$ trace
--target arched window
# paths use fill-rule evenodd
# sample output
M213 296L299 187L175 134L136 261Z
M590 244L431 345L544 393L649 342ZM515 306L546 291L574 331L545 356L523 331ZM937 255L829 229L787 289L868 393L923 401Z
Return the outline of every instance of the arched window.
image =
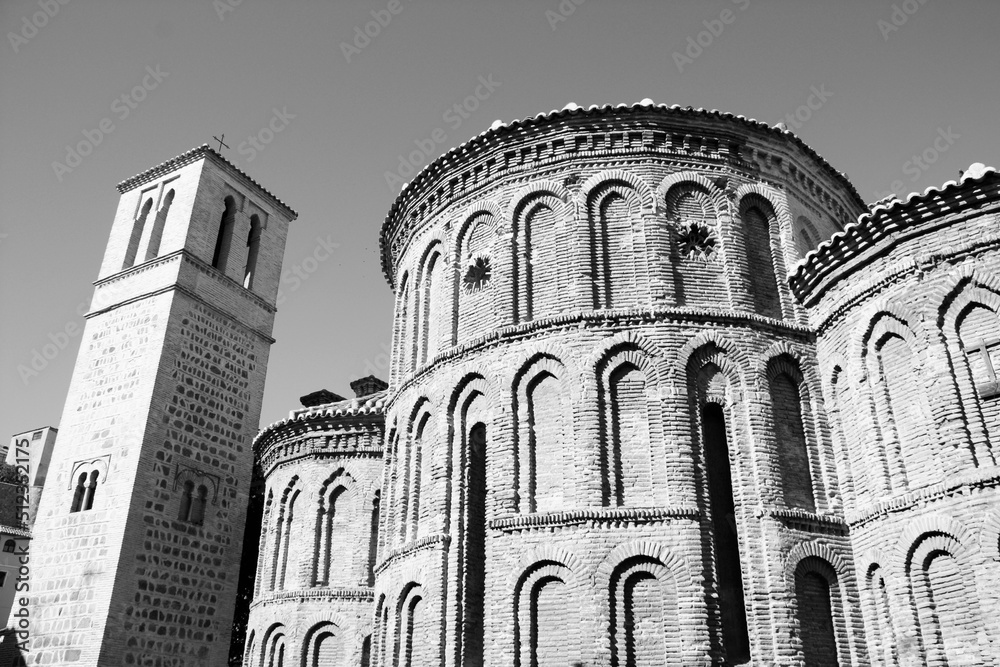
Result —
M642 248L634 231L640 216L641 205L638 194L628 183L611 183L592 194L587 205L591 232L591 262L594 279L594 308L628 308L641 306L640 288L645 284L639 273L639 268L646 259L640 255Z
M158 256L164 229L171 205L176 192L172 189L166 195L162 205L156 216L150 235L145 256L146 261L156 258Z
M225 273L228 260L230 254L235 223L236 205L234 198L231 196L227 196L224 201L225 207L220 220L215 248L212 261L212 266Z
M751 294L755 312L761 315L779 319L783 316L777 278L778 273L772 245L771 218L770 211L761 207L766 205L755 197L747 197L741 207L741 213L746 241L746 248Z
M467 221L458 238L455 267L457 315L455 326L454 342L466 342L492 330L497 323L499 293L491 289L497 279L497 259L500 253L496 251L501 236L494 215L487 213L480 213Z
M884 448L889 458L889 478L894 489L902 490L917 488L938 480L940 472L937 461L937 453L930 443L935 426L930 416L927 394L918 364L919 356L916 352L917 339L904 322L892 315L885 313L875 321L870 339L869 353L875 358L867 361Z
M868 577L868 593L870 597L872 609L873 631L871 650L876 658L876 664L892 667L897 666L894 632L892 624L891 608L885 579L880 567L877 565L871 568Z
M995 443L1000 442L1000 380L997 375L1000 370L1000 319L996 312L976 303L962 315L958 325L961 344L967 359L989 437Z
M910 585L911 603L917 612L918 630L923 640L928 665L973 665L987 664L979 653L977 636L983 626L980 614L979 597L976 593L974 580L970 581L968 564L959 561L955 554L962 548L952 536L941 533L929 533L922 536L912 548L906 569Z
M179 521L189 521L190 517L194 487L193 482L189 480L184 482L178 516Z
M396 615L396 656L394 664L400 667L420 667L437 663L431 632L431 623L428 615L429 611L419 586L413 586L406 589L400 600Z
M99 472L95 470L90 472L89 479L87 486L82 509L84 511L92 509L94 503L99 476Z
M678 306L728 307L729 297L727 281L721 256L721 236L717 220L718 214L708 192L700 185L688 183L673 186L665 199L669 226L663 240L670 245L661 251L669 263L662 266L661 270L669 272L670 276L663 276L664 282L673 283L674 303Z
M520 659L517 663L523 667L538 667L552 665L574 665L579 660L581 651L580 622L580 604L568 583L570 571L564 564L554 561L542 561L535 564L523 575L516 589L514 602L515 648Z
M278 559L279 559L276 587L279 591L285 588L290 549L290 544L292 537L297 532L293 529L295 522L295 504L300 492L296 490L292 492L285 505L283 520L279 529L283 531L278 547L279 547Z
M564 218L557 212L563 209L563 203L551 194L536 195L528 201L520 204L514 222L514 247L516 286L515 315L516 321L527 321L557 314L568 307L569 274L565 268L570 241L567 235Z
M611 667L657 667L668 664L679 664L682 647L677 620L677 608L676 589L672 576L659 559L646 556L639 556L628 559L617 566L610 580L610 633L612 650Z
M122 267L123 270L130 268L134 265L146 220L151 209L153 202L152 198L148 198L145 202L138 217L135 219L124 259Z
M446 298L444 280L445 282L444 260L440 244L436 244L428 250L421 267L415 286L416 312L413 342L416 352L414 361L415 365L423 365L437 354L446 335L450 341L451 319L448 307L450 300Z
M345 650L341 631L334 623L324 622L313 628L306 634L305 653L302 663L304 667L329 667L343 664Z
M317 573L315 584L320 586L345 585L357 578L347 565L352 562L354 545L348 535L353 517L352 495L343 484L335 484L322 503L319 513L319 527L318 538L320 549L315 562Z
M815 512L816 508L808 447L803 419L802 400L800 392L800 377L793 378L786 372L772 368L769 381L773 425L784 500L787 507Z
M411 461L409 491L409 539L416 539L423 536L428 531L431 518L432 500L433 469L431 456L433 449L435 430L429 413L425 412L418 418L416 429L411 441Z
M653 469L646 390L647 386L645 373L632 363L624 362L613 369L608 376L601 378L603 400L607 403L603 407L605 423L601 465L603 481L602 501L605 506L648 506L653 498Z
M190 523L200 526L204 523L205 514L208 492L206 485L199 485L197 489L197 495L192 498L190 513Z
M838 648L834 619L835 612L842 613L839 603L836 574L830 565L817 557L807 557L797 566L795 574L795 592L798 611L799 634L805 660L804 664L810 667L839 667Z
M733 665L750 660L750 647L735 510L735 505L725 413L721 405L707 402L702 409L702 434L715 552L716 575L719 598L719 608L722 624L722 637L727 657Z
M528 512L551 512L568 508L570 463L568 459L569 453L565 436L565 419L561 382L550 370L543 370L526 383L525 390L527 402L528 436L526 456L526 494L522 494Z
M3 548L3 552L10 553L15 552L16 547L16 543L14 539L9 539L4 542Z
M83 508L84 499L86 494L87 480L87 475L84 471L78 478L71 507L71 513L80 512Z
M259 215L253 214L250 219L250 228L247 240L247 259L244 274L243 286L247 289L253 289L259 252L262 229Z
M381 500L379 491L376 491L375 496L372 502L372 509L370 517L369 537L368 554L366 568L366 579L369 586L373 586L375 581L374 570L376 564L378 544L378 529L380 517L380 508Z
M485 424L477 423L468 432L468 475L465 504L466 519L465 588L463 593L464 605L462 623L464 634L462 647L466 665L482 665L484 660L484 629L486 538L487 533L486 516L486 457L487 445Z
M394 319L396 340L392 355L393 377L400 377L404 373L412 368L412 347L408 342L407 332L412 325L409 320L410 314L410 297L409 272L404 272L400 280L397 292L397 300Z

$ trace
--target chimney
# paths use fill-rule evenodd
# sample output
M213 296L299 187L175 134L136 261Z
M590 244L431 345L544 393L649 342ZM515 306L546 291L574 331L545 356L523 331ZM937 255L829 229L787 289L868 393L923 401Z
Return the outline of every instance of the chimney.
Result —
M369 376L356 380L350 383L350 387L355 393L357 398L361 398L384 390L388 388L388 384L384 381L370 374Z
M307 408L345 400L345 398L326 389L322 389L303 396L299 399L302 405Z

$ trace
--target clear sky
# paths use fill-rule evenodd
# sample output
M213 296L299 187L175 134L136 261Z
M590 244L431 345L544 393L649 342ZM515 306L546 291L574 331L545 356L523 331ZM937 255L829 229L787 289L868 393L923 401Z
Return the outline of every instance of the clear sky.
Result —
M973 161L1000 167L999 4L996 0L400 0L128 0L0 0L0 140L0 296L2 300L0 434L58 423L80 341L78 333L28 375L35 352L64 341L62 332L80 330L117 206L116 183L225 132L228 158L300 212L289 234L284 266L315 269L303 279L283 281L261 423L282 419L303 394L323 387L350 397L349 381L371 372L387 378L387 348L391 334L392 295L379 270L378 229L397 192L385 176L439 128L447 139L433 146L434 157L488 128L496 118L508 121L575 104L633 103L647 97L661 103L720 109L777 124L791 114L796 133L851 179L868 202L894 188L905 194L952 180ZM475 92L481 77L492 82L490 95L465 117L447 111ZM96 144L89 154L67 164L67 147L88 139ZM307 261L320 242L338 245L325 262Z

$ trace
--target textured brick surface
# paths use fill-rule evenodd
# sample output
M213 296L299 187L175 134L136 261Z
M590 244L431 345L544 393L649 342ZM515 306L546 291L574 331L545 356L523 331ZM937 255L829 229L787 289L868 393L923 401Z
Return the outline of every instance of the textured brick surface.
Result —
M249 445L258 423L278 278L290 214L272 207L260 190L237 172L215 159L205 158L166 172L122 194L63 413L32 542L32 662L41 665L222 665L232 621L252 460ZM252 292L242 287L247 246L234 241L228 264L211 267L211 251L226 197L240 201L234 234L245 241L251 214L268 218ZM195 491L201 521L184 520L181 505L188 482ZM90 487L81 506L76 496L81 474Z

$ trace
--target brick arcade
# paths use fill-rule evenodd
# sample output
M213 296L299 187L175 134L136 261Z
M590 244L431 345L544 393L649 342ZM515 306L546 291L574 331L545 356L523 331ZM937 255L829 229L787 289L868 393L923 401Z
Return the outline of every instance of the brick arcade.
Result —
M357 380L352 400L322 390L303 397L303 407L258 433L249 449L259 411L284 235L294 213L207 147L127 181L98 289L118 290L121 298L89 319L50 474L59 484L41 500L37 649L41 664L219 665L231 618L251 462L262 474L263 521L243 661L247 667L796 665L825 666L1000 665L1000 250L1000 173L978 164L940 188L867 206L847 178L790 132L739 116L644 103L560 110L492 128L430 163L399 194L380 229L381 266L395 296L390 377ZM151 211L142 200L189 164L205 165L202 187L176 186L177 226L163 252L128 262L136 222ZM257 248L258 277L245 280L248 255L213 269L227 232ZM111 506L129 508L112 522Z

